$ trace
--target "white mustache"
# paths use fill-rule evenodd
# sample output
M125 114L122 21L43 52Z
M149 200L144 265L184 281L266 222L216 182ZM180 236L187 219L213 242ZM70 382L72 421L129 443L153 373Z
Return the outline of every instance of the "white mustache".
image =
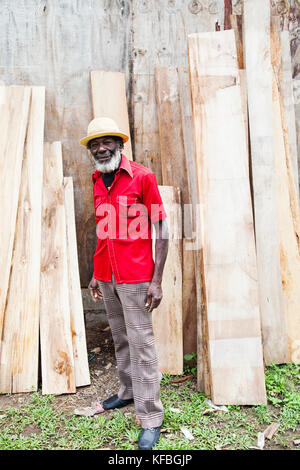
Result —
M99 162L94 156L95 165L97 170L102 173L110 173L118 169L121 159L121 154L120 150L116 150L115 152L111 152L111 159L107 162Z

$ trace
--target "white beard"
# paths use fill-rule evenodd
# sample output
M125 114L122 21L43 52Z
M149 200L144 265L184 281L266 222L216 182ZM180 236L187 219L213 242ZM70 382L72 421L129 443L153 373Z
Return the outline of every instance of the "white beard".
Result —
M104 162L102 163L94 159L96 168L99 172L104 173L110 173L118 169L119 166L121 161L121 154L120 150L116 150L111 158L112 159L108 162Z

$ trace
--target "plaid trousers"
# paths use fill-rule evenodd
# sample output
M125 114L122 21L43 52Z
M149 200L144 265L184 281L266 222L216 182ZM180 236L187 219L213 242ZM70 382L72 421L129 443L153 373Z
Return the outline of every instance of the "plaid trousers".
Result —
M112 282L97 281L99 282L114 343L120 386L118 394L120 399L134 399L136 413L143 428L148 428L161 426L163 419L163 408L160 398L160 379L152 323L152 313L148 313L145 306L148 288L151 282L116 284L112 275Z

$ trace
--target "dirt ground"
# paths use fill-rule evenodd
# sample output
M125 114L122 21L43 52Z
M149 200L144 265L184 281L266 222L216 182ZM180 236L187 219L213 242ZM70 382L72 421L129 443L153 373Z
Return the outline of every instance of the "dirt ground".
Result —
M105 399L118 392L119 384L113 342L110 329L104 325L98 325L94 323L86 323L87 351L88 349L91 385L77 388L76 393L56 396L53 405L58 410L68 413L73 413L76 408L84 408L92 406L94 402L101 402ZM13 407L20 408L31 402L31 393L20 393L9 395L0 395L0 409L3 410ZM286 439L289 444L286 448L290 449L295 448L292 441L295 437L295 433L291 432L286 432ZM132 416L136 420L134 405L131 404L126 407L122 408L122 412ZM265 448L268 450L278 450L283 447L271 441L267 441ZM33 432L30 428L26 432ZM250 412L248 417L251 419ZM41 388L41 382L38 387Z
M111 333L109 328L104 326L97 326L93 323L92 325L87 324L86 328L87 348L89 356L89 364L91 381L91 385L83 387L78 387L75 394L68 394L56 396L55 401L55 407L65 412L73 412L75 408L84 407L89 407L95 402L101 402L105 399L118 392L119 384L117 373L116 362L113 343ZM0 409L4 410L11 407L23 406L31 401L30 393L21 393L9 395L0 395ZM127 408L134 412L133 404ZM97 348L101 349L95 353L91 351Z

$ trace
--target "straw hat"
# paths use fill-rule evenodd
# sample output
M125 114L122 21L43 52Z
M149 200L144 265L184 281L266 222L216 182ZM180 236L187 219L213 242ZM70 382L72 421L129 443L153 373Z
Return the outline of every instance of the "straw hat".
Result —
M109 118L103 117L99 117L101 118L96 118L91 121L88 126L87 132L87 136L81 139L80 142L82 145L87 146L88 142L93 139L105 136L117 136L122 138L124 143L129 140L129 136L128 136L120 131L115 121Z

